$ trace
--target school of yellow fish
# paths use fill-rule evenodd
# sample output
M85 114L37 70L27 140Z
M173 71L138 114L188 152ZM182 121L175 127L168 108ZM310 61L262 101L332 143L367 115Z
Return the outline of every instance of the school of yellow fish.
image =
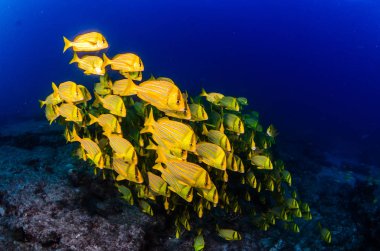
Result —
M249 104L246 98L226 96L220 93L202 91L199 96L191 98L177 86L172 79L165 77L152 77L142 82L143 63L139 56L133 53L123 53L111 57L104 53L100 56L98 52L109 47L104 35L97 32L90 32L76 36L72 41L64 37L64 52L71 48L75 52L69 64L75 63L84 74L99 76L99 82L89 85L80 84L70 81L52 85L53 92L40 102L40 106L45 108L45 115L49 122L57 121L65 126L65 137L68 142L78 142L78 149L75 154L80 158L92 164L96 173L100 172L106 177L113 179L123 198L130 204L137 203L143 212L153 215L156 208L162 207L173 218L177 239L185 230L198 229L198 234L194 241L194 250L203 250L204 242L200 229L205 227L199 219L210 213L216 208L222 209L226 216L232 214L250 214L255 225L266 231L277 219L286 222L294 232L300 231L293 218L311 219L309 206L298 199L294 191L291 198L287 195L291 185L291 175L285 168L282 161L273 159L271 147L275 142L277 131L271 124L265 131L258 121L257 112L243 113L243 107ZM243 237L237 230L219 227L221 222L217 222L216 233L225 240L239 240ZM254 205L265 205L268 210L262 211Z

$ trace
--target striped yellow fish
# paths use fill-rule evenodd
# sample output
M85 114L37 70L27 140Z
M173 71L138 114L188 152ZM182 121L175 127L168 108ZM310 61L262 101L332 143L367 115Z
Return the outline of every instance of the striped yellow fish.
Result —
M153 116L153 112L151 109L149 116L146 120L144 124L145 127L141 130L141 133L145 133L149 132L152 133L153 138L155 142L159 145L167 147L179 148L185 150L193 152L195 151L196 143L196 136L194 132L190 126L182 123L164 118L159 119L156 123Z
M189 185L180 180L177 179L168 169L164 168L163 168L161 164L157 164L152 168L161 172L161 176L169 185L169 189L180 196L182 198L188 202L191 202L193 198L193 188Z
M48 95L44 101L40 100L39 99L40 107L41 108L45 105L55 105L59 104L63 101L59 95L59 90L57 86L56 86L54 82L52 82L52 86L53 92L52 94Z
M219 146L215 144L207 142L201 142L196 145L196 153L199 157L201 161L208 165L221 170L226 170L227 164L226 155L223 149Z
M82 122L83 118L83 116L82 112L78 107L73 104L69 103L62 103L58 108L59 115L60 115L65 118L66 121L81 122Z
M111 69L123 72L123 73L130 72L140 72L144 70L144 66L140 57L135 54L131 53L125 53L123 54L119 54L113 57L112 60L107 57L106 54L103 54L104 67L108 65L111 65Z
M84 56L80 59L76 53L74 53L73 59L69 62L70 64L74 63L78 63L78 67L83 70L84 70L84 74L89 75L93 74L94 75L104 75L105 73L105 69L103 66L103 61L100 57L96 56Z
M204 124L202 134L207 136L207 137L210 142L220 146L221 147L226 151L230 151L232 150L230 142L227 136L222 132L218 130L210 130L208 131L206 126Z
M141 173L134 163L132 164L125 162L121 159L117 158L113 158L112 167L118 174L116 178L117 181L126 180L128 180L137 183L141 183L143 182L143 178Z
M224 97L224 95L220 93L207 93L202 87L202 90L200 96L202 96L206 97L206 100L214 104L219 104L220 100Z
M120 124L115 116L111 114L102 114L98 117L96 117L91 114L89 114L90 118L89 126L95 123L98 123L103 129L106 133L111 133L120 134L122 133Z
M208 172L198 165L190 162L174 160L174 159L164 163L166 167L176 178L193 187L198 188L211 189L211 180Z
M105 109L107 109L113 114L122 117L126 117L126 109L123 101L122 98L116 95L107 95L107 96L103 98L98 95L95 93L96 100L94 101L94 105L96 105L99 103L101 103Z
M126 139L119 135L112 134L105 132L104 134L106 135L109 140L110 145L114 152L114 156L115 158L119 158L131 164L136 165L138 161L138 158L135 150L132 144Z
M76 104L90 101L92 98L91 94L88 89L84 86L82 85L78 85L79 90L82 92L83 96L84 97L82 101L76 102Z
M60 98L66 102L71 103L79 102L84 100L84 96L82 92L77 84L71 81L67 81L62 83L61 83L58 88L58 90Z
M155 193L159 195L166 196L168 195L168 185L160 176L156 175L151 172L147 172L148 176L149 184L149 188Z
M228 241L235 240L241 240L242 238L240 233L232 229L220 229L218 225L217 227L217 231L219 236L226 240L230 240Z
M190 104L189 106L191 113L191 120L194 121L201 121L208 120L208 116L203 106L199 104Z
M234 172L238 171L238 165L236 159L234 158L234 154L231 152L226 151L225 153L226 155L227 165L227 169L231 170L232 171L236 171Z
M76 36L73 41L69 41L66 37L63 37L64 43L64 47L63 52L65 52L68 48L72 47L74 51L97 51L108 48L108 44L106 40L102 34L97 32L91 32L83 34Z
M95 165L100 168L104 168L104 159L101 151L98 145L93 141L89 138L80 138L77 134L76 130L74 128L71 134L71 142L79 142L86 153L86 158L92 160Z
M225 96L222 98L221 98L218 105L221 105L219 106L223 107L228 110L238 111L240 110L238 102L236 98L235 97Z
M202 188L196 190L198 191L199 195L206 199L208 201L214 204L214 206L216 206L219 200L219 197L217 189L214 183L212 181L211 183L211 187L210 189L206 189Z
M113 85L113 91L119 95L124 96L137 95L141 99L150 104L154 106L158 109L165 112L165 110L181 111L185 111L185 100L181 92L177 86L171 82L162 80L151 80L145 81L139 85L137 85L130 79L122 79L124 80L116 81Z
M257 166L258 169L264 169L271 170L273 169L273 165L269 157L262 155L254 155L256 156L252 156L251 160L252 164Z
M96 83L94 87L94 92L95 92L99 95L106 95L111 94L112 82L112 81L108 79L106 75L102 76L100 76L100 82Z
M223 122L224 122L225 129L236 133L239 134L243 134L244 132L244 125L241 119L237 115L229 113L225 113Z
M173 110L163 109L162 110L165 114L165 115L176 118L187 120L191 120L192 119L191 110L185 99L185 107L184 111L177 111Z
M59 111L59 110L58 106L55 105L51 105L47 104L45 110L45 116L47 120L48 120L50 124L57 118L60 116Z

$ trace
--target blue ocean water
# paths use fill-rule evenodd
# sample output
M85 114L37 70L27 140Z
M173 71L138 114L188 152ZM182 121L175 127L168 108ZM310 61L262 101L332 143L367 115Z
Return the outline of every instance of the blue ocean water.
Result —
M106 37L110 45L107 54L112 55L122 52L136 52L144 61L146 78L151 75L171 77L182 89L196 95L203 86L208 91L215 91L234 96L246 96L250 102L250 108L258 111L266 124L274 123L284 138L298 139L348 154L359 154L369 161L376 161L375 153L379 151L380 129L379 109L380 105L380 2L373 0L247 1L200 1L176 0L152 1L145 0L133 1L50 1L39 0L35 1L0 1L0 77L0 114L3 122L44 115L37 101L50 93L50 83L72 80L90 87L98 79L85 77L77 67L68 64L72 56L71 50L62 54L63 43L62 36L73 39L77 34L93 30L101 31Z

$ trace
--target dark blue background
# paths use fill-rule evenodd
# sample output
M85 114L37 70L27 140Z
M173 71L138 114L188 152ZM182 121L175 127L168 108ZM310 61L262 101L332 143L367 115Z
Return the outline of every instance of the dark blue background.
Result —
M379 152L380 128L380 2L368 0L339 0L277 1L273 0L227 1L189 1L185 0L161 1L137 0L133 1L0 1L0 8L0 109L1 120L6 121L44 114L39 110L37 101L50 93L50 83L71 80L90 86L96 81L96 77L86 77L73 65L67 64L72 56L71 50L62 55L63 44L62 35L72 39L79 33L91 30L101 31L106 37L110 45L107 54L112 56L120 52L134 52L141 56L145 65L147 77L152 73L173 78L181 88L195 94L203 87L209 91L216 91L235 96L245 96L250 99L251 108L259 111L266 124L273 122L278 128L282 138L301 139L326 148L326 151L340 151L348 154L359 153L370 157Z

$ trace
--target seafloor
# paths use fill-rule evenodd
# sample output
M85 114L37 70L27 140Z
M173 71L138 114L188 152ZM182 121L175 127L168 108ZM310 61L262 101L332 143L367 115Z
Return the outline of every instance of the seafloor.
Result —
M87 165L71 157L72 146L66 143L62 135L62 128L56 125L49 126L46 121L32 120L1 127L0 133L0 250L86 250L90 251L101 250L192 250L192 237L186 234L180 239L174 239L174 230L167 227L164 215L150 217L142 213L135 207L129 206L121 200L113 185L95 177ZM309 202L314 220L300 223L301 234L289 233L279 226L264 232L256 230L248 224L243 224L243 241L229 242L220 239L213 232L205 231L206 246L205 250L380 250L380 209L378 200L379 190L379 168L353 160L340 158L307 142L294 141L280 142L279 150L293 176L293 183L303 200ZM320 239L317 225L318 221L330 229L333 236L332 244L326 245Z

